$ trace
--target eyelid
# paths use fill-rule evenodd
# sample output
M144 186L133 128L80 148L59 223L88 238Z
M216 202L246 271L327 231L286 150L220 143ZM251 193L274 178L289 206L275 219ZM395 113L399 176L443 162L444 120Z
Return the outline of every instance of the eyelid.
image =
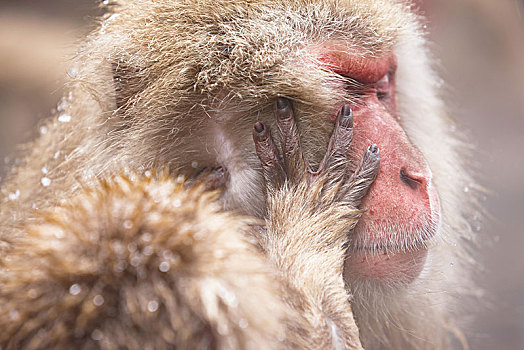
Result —
M383 76L376 84L376 88L378 93L385 93L389 92L390 88L390 75L389 73Z

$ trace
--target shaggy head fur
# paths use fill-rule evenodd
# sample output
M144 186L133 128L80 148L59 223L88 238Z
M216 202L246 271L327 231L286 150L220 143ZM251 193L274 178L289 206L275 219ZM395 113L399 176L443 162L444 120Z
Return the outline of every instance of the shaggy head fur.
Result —
M315 164L324 154L332 124L321 115L329 115L349 98L334 87L343 78L321 68L309 48L332 38L346 42L348 50L358 49L368 57L393 49L398 59L397 81L398 117L410 140L424 153L432 170L441 201L443 219L439 233L430 246L427 264L416 282L402 289L362 282L349 283L355 297L353 303L364 346L372 348L447 348L449 331L454 328L460 313L454 305L455 297L472 293L468 272L471 261L464 246L473 238L465 217L470 207L462 189L471 182L456 151L463 146L450 132L437 91L438 79L433 72L418 19L407 6L396 1L357 0L219 1L118 1L80 53L70 93L61 103L58 115L47 122L45 134L28 146L29 150L2 189L3 207L1 217L5 227L0 234L0 251L8 250L14 238L24 234L19 225L32 220L34 209L54 205L97 177L108 178L123 166L140 172L157 164L167 164L177 173L187 173L195 168L225 165L231 172L231 182L222 199L225 207L241 210L246 214L262 217L266 209L259 165L250 136L253 123L258 120L270 125L274 122L271 110L273 97L284 96L294 101L306 157Z

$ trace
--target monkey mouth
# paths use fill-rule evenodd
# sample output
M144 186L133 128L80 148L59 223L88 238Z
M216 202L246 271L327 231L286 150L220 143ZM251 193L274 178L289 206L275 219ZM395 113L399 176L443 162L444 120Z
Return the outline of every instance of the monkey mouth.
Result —
M357 251L371 253L394 253L412 251L422 249L427 249L431 241L437 234L440 228L440 213L431 214L431 218L423 219L418 223L408 225L391 222L384 224L369 223L364 220L359 222L355 228L350 234L348 248L353 251Z
M347 254L343 272L348 282L355 281L369 280L392 286L405 286L416 280L424 268L431 242L437 236L440 229L441 221L440 207L437 200L432 201L432 209L428 215L408 224L397 221L390 220L385 223L378 220L361 220L350 234Z
M389 286L403 286L408 285L416 280L424 268L428 253L428 249L423 248L406 251L388 252L379 253L375 250L372 254L367 251L349 251L344 266L344 274L345 278L350 284L362 281L374 281Z
M427 249L431 241L436 235L439 230L439 224L432 221L420 227L400 227L395 230L385 228L363 227L357 227L354 231L350 233L350 238L348 246L349 250L371 253L394 253L412 251L420 249Z

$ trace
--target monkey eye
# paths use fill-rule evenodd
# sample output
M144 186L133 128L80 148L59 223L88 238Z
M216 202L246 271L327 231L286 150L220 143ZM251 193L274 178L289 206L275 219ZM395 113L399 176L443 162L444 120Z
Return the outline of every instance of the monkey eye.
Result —
M376 84L376 93L379 100L383 99L383 98L387 97L390 91L390 84L389 73L382 77Z

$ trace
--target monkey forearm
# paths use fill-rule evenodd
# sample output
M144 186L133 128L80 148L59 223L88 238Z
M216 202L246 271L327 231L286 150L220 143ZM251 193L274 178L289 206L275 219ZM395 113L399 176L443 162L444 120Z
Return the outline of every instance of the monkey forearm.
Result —
M352 137L352 114L350 109L345 107L340 110L326 155L318 171L314 172L309 168L301 152L299 136L294 120L294 113L290 102L284 99L278 99L275 108L278 128L282 139L282 160L269 130L261 123L255 124L254 133L255 146L263 167L268 195L268 206L267 229L265 243L267 251L273 258L275 263L283 268L309 271L311 259L316 259L320 265L335 267L334 274L338 274L342 267L343 247L351 230L357 222L360 212L356 207L375 178L378 171L380 157L377 146L369 147L355 173L347 174L347 156ZM307 259L297 259L301 256L307 256Z
M269 259L278 269L294 290L301 294L300 303L292 306L298 309L314 331L313 336L319 348L361 348L357 329L353 319L342 277L344 254L343 247L360 214L357 206L378 173L379 158L378 149L374 145L366 151L360 165L354 174L347 175L347 155L352 136L352 114L350 109L345 107L340 112L324 159L316 173L311 171L301 153L299 137L295 123L292 106L287 100L277 99L275 112L282 143L282 160L268 129L262 123L255 123L254 131L255 146L263 167L268 195L268 212L266 231L262 242Z

